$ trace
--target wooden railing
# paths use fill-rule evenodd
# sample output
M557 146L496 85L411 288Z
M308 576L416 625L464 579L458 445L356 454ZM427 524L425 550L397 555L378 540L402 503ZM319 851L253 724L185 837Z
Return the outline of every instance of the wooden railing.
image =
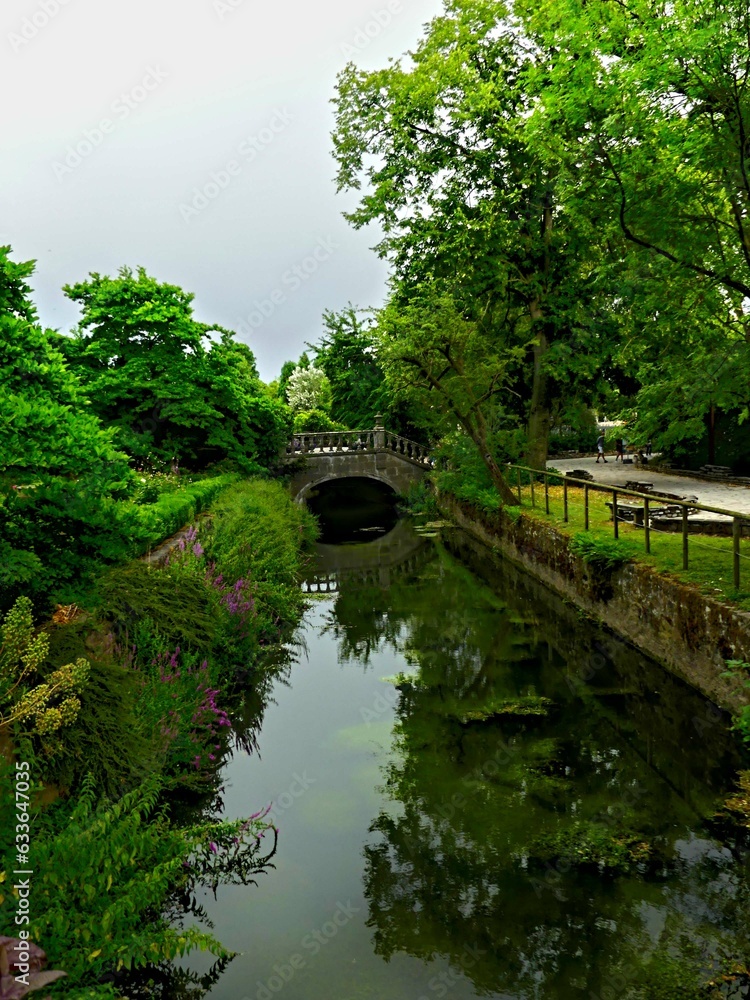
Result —
M286 455L290 458L313 454L322 455L392 452L415 464L431 467L432 463L426 447L401 436L380 428L337 432L304 433L296 434L287 446Z
M678 517L681 522L683 571L689 569L689 517L695 513L704 512L731 518L732 528L732 571L734 588L739 589L741 580L740 559L748 557L739 550L744 529L750 525L750 516L733 510L701 504L694 498L665 497L656 490L643 492L608 484L579 479L558 472L544 471L509 463L506 467L506 481L517 494L519 506L523 506L522 481L525 476L530 487L530 506L537 507L536 486L542 485L546 515L550 514L549 481L561 484L563 489L563 522L569 522L569 487L583 488L584 529L588 531L590 523L589 492L609 493L614 538L619 538L619 525L634 515L634 500L643 516L636 526L643 527L645 553L651 554L652 518L659 512Z

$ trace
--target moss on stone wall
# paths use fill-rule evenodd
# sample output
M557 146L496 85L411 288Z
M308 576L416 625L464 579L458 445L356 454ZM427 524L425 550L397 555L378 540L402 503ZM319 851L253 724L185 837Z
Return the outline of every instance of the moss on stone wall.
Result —
M561 595L629 641L725 709L736 712L749 702L747 693L738 682L724 676L726 659L750 660L750 614L720 602L696 589L635 560L612 570L605 582L571 547L571 538L552 525L524 515L509 517L501 510L490 515L447 494L438 496L441 510L489 547L516 562Z

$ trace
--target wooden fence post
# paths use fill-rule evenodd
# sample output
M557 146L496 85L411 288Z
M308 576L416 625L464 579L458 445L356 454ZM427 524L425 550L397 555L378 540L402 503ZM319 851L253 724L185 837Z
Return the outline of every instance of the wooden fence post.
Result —
M619 519L618 514L617 491L613 490L612 514L614 525L614 538L619 539Z
M584 502L585 524L585 530L588 531L589 529L589 487L587 483L584 487Z
M683 570L688 570L688 509L686 505L682 505L682 528L683 550Z
M742 523L740 518L734 516L733 521L733 583L736 590L740 589L740 542L742 534Z

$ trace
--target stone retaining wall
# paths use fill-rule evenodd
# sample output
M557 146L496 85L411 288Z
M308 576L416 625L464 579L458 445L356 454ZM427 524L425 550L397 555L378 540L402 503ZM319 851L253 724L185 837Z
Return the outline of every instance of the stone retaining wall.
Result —
M750 614L735 609L641 563L629 563L605 578L599 577L570 548L570 539L552 525L521 515L515 520L503 513L490 517L450 496L441 495L438 502L446 515L486 545L522 567L561 596L569 600L679 676L723 708L733 712L749 701L747 692L738 682L722 678L727 658L750 661Z

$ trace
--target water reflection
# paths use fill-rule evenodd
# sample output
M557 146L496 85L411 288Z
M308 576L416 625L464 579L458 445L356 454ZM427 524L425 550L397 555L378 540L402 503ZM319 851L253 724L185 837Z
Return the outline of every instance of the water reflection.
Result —
M445 956L456 976L469 977L478 995L552 998L637 995L636 989L680 989L693 964L707 969L715 958L747 955L747 888L741 859L711 838L704 822L738 760L723 728L715 722L709 733L690 725L706 708L701 698L616 640L558 607L552 612L550 596L506 565L490 590L440 546L418 575L397 574L388 590L344 591L337 596L327 627L339 638L340 657L368 664L385 643L401 652L409 672L396 680L398 694L392 756L383 771L386 800L372 824L364 878L376 953L388 960L403 952L423 961ZM448 543L456 555L470 558L472 545L456 533ZM434 996L445 996L451 981L437 977L430 987Z
M203 901L219 939L241 954L209 992L213 1000L267 999L284 971L283 1000L470 1000L482 996L520 1000L693 999L701 995L680 985L694 963L707 969L714 958L747 956L750 909L746 859L739 846L713 837L710 818L741 762L722 721L697 694L456 530L446 530L441 539L424 539L401 520L371 543L321 544L304 586L314 599L300 636L310 656L248 707L246 721L265 711L258 755L235 761L226 770L228 816L272 799L282 805L276 869L255 888L229 889ZM356 916L314 953L307 945L342 901ZM296 774L309 782L303 796L288 794ZM291 976L290 955L301 959Z
M372 541L385 535L396 525L398 518L397 497L390 488L375 480L352 477L325 482L307 495L306 502L312 513L318 517L321 533L321 543L339 545Z

